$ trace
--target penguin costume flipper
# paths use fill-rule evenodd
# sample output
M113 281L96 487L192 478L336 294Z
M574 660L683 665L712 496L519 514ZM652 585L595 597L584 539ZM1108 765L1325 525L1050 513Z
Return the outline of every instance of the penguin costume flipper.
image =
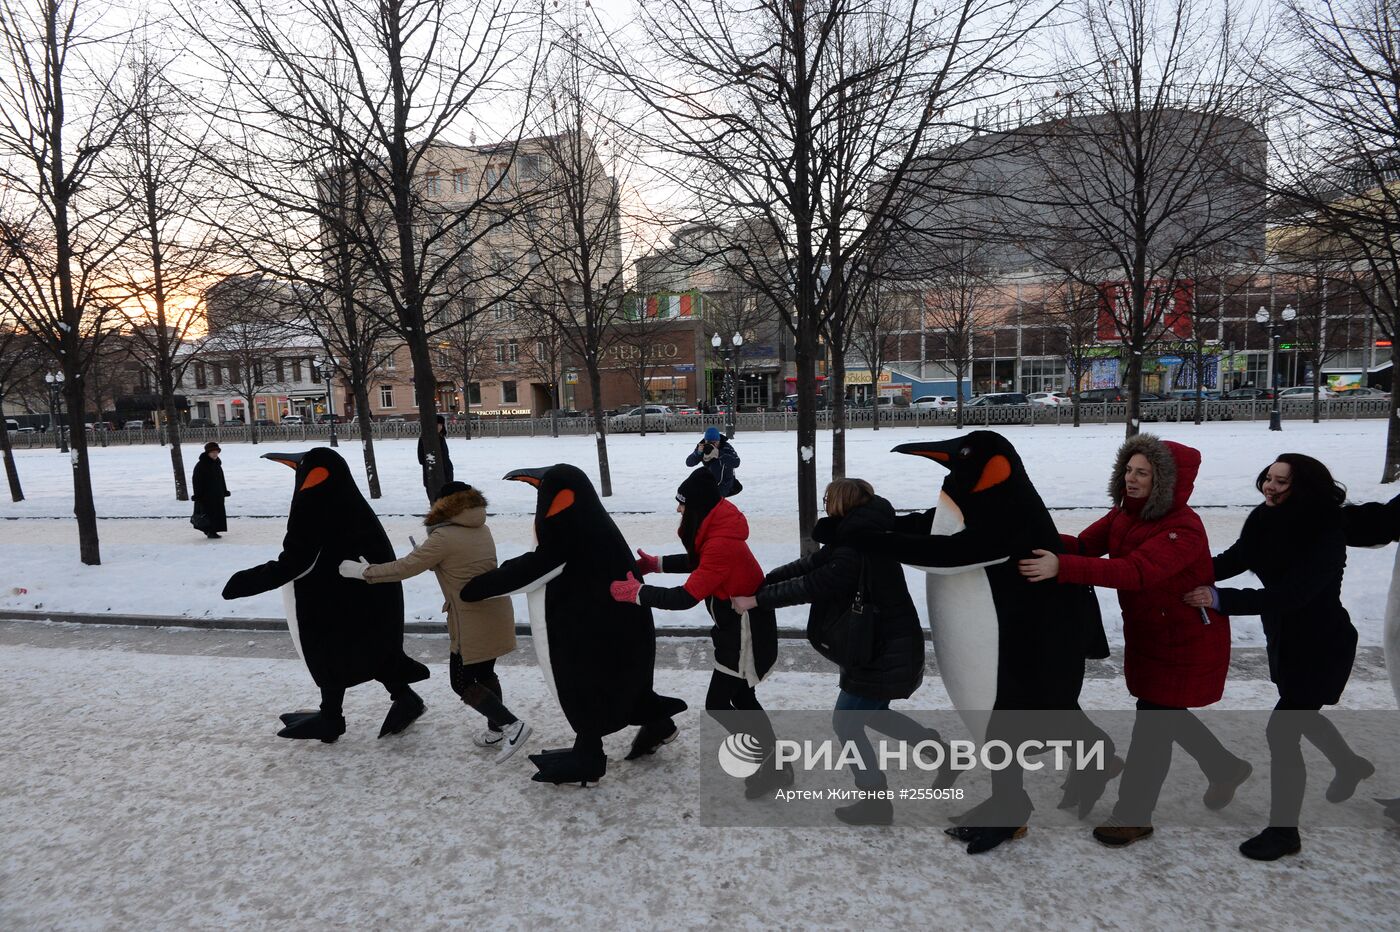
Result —
M1400 494L1386 503L1374 502L1344 505L1342 509L1343 525L1349 547L1381 547L1400 539Z
M229 600L249 597L283 587L313 570L319 555L319 550L299 546L297 542L288 537L284 542L282 551L277 558L260 565L236 572L230 577L222 591L222 599Z
M966 531L945 535L914 534L893 532L852 534L852 543L860 550L875 555L889 557L931 573L957 573L1007 562L1011 555L1007 553L1004 542Z
M472 602L482 601L490 598L531 592L545 585L562 573L566 560L563 556L552 553L542 548L536 549L505 561L495 569L475 577L464 586L460 594L463 601Z

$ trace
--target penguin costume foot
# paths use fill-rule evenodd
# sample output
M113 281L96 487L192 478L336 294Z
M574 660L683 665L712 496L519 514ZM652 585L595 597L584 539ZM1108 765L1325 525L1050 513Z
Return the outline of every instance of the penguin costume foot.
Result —
M279 737L304 740L318 739L325 743L333 743L347 730L344 716L330 716L316 712L287 724L278 734Z
M394 700L388 713L383 723L378 737L382 738L388 735L401 733L419 717L424 713L426 706L422 699L410 689L407 696Z
M678 737L678 729L672 720L668 718L662 723L654 725L643 725L635 737L625 760L632 761L647 755L654 754L660 747L673 741Z
M987 827L977 828L959 827L946 829L945 833L967 843L966 852L973 855L989 852L1007 841L1024 838L1028 833L1028 826L1023 825L1016 827Z
M300 720L319 714L319 711L314 709L305 709L281 714L279 717L284 725L291 725Z
M1374 801L1378 804L1382 806L1384 815L1398 824L1400 824L1400 797L1387 799L1373 797Z
M1079 819L1087 819L1106 789L1107 784L1122 773L1124 766L1124 760L1115 754L1103 770L1092 770L1072 771L1062 785L1063 795L1056 808L1063 810L1076 810Z
M568 749L529 755L529 759L537 768L538 772L532 776L532 781L557 785L574 784L585 787L597 784L606 773L607 761L606 755Z

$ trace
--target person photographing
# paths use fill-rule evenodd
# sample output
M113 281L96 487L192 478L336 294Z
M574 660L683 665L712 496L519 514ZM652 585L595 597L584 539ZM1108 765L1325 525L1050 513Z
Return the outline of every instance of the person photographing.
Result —
M716 427L712 426L707 428L701 440L685 460L686 466L692 468L703 465L715 479L721 498L728 498L739 493L743 487L735 475L735 470L740 464L740 459L732 445Z

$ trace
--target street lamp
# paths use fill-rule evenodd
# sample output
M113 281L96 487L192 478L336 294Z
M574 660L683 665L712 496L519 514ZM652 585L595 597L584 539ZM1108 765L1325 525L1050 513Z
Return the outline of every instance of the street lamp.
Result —
M329 420L329 443L331 447L338 447L338 440L336 430L336 421L333 400L333 369L337 362L336 357L328 355L319 361L319 365L322 371L326 386L327 408L327 416Z
M50 371L45 374L44 379L49 388L50 394L50 419L56 430L56 447L60 452L68 453L67 439L62 426L57 419L62 387L65 379L64 372L60 371Z
M1264 305L1259 308L1255 315L1256 322L1267 330L1270 340L1270 357L1271 361L1273 397L1269 429L1273 431L1281 431L1281 406L1280 389L1281 374L1278 355L1278 344L1286 324L1297 316L1293 306L1287 305L1276 320Z
M732 439L735 431L736 388L735 383L736 376L731 365L743 343L743 336L736 331L730 341L731 346L726 346L717 331L712 337L711 345L720 356L724 372L728 409L726 413L726 437Z

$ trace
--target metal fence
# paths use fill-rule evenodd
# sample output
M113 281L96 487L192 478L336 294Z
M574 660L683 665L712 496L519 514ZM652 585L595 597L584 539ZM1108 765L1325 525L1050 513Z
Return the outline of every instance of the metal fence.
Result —
M221 444L248 442L255 436L262 444L327 442L329 424L309 424L266 427L235 425L181 429L181 440L199 446L213 439ZM484 418L470 423L472 437L548 437L593 435L595 421L589 416L530 419ZM1007 425L1052 426L1073 424L1072 406L983 405L964 407L963 424L973 427ZM1318 413L1322 420L1387 418L1391 412L1388 398L1321 399ZM908 406L879 410L880 427L949 427L956 423L956 409L919 410ZM1268 421L1272 401L1212 401L1203 405L1203 421ZM710 426L725 428L724 414L648 417L647 432L697 434ZM88 432L89 446L98 447L168 443L165 429L95 431ZM796 413L755 411L736 414L737 432L793 431L797 427ZM1141 409L1143 423L1191 423L1195 418L1194 401L1146 402ZM1082 403L1081 424L1124 423L1126 403ZM375 422L370 427L375 440L417 438L418 422ZM54 434L45 432L10 432L10 441L18 449L29 449L58 445ZM1311 420L1312 401L1284 400L1281 415L1288 420ZM872 428L875 412L872 408L847 408L847 426L855 428ZM609 419L609 434L640 433L639 423ZM360 439L359 425L338 424L337 437L347 441ZM463 421L449 421L447 434L454 438L465 438L468 426ZM831 429L832 411L826 409L817 413L818 429Z

